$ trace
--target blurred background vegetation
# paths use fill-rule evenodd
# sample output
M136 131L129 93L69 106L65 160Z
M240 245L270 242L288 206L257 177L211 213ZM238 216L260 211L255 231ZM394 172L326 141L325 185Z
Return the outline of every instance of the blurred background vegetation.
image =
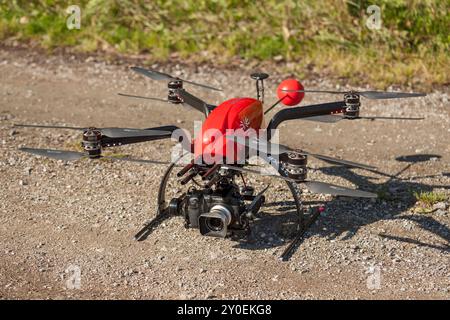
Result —
M12 0L0 0L0 39L5 43L15 42L36 44L45 48L69 47L82 52L102 51L129 54L146 54L149 62L164 61L170 58L187 60L198 63L208 62L225 66L238 62L244 64L270 63L285 71L289 70L301 77L312 73L346 79L352 83L362 81L377 87L386 87L393 84L397 85L420 86L448 85L450 69L450 0L355 0L351 1L337 0L310 1L304 0L265 1L245 0L160 0L142 1L134 0L76 0L67 1L45 0L30 1ZM371 30L366 27L367 7L373 3L381 7L382 30ZM66 26L66 8L73 3L81 7L81 30L69 30Z

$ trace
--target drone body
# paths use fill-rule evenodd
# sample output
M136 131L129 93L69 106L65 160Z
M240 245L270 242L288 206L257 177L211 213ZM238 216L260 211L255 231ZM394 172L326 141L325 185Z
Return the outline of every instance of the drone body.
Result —
M233 143L225 138L227 134L239 131L246 132L244 131L252 130L257 133L262 129L263 119L263 106L260 101L252 98L236 98L225 101L218 106L208 115L203 124L201 130L201 136L194 139L194 157L202 160L207 163L213 164L215 159L224 159L232 153L236 162L240 159L236 158L242 153L237 151Z
M16 125L20 127L38 127L82 130L83 134L82 144L84 152L24 148L20 150L33 154L68 161L84 158L96 159L101 158L123 161L154 164L169 164L160 184L157 201L158 209L156 217L142 228L134 237L138 240L144 240L161 221L173 215L183 215L186 228L198 228L202 235L218 237L235 236L241 237L249 234L251 222L258 213L265 200L264 195L269 186L255 194L254 188L245 182L244 173L261 174L261 171L248 168L249 151L253 151L264 161L275 169L278 174L268 174L273 178L285 180L293 196L298 216L297 236L285 250L282 255L282 259L287 259L295 246L302 238L304 233L320 214L320 209L306 220L301 202L301 184L312 192L341 196L375 198L376 194L365 191L350 189L321 182L307 180L308 155L329 163L371 170L376 169L371 166L291 148L271 142L271 131L277 128L283 121L299 119L333 122L343 119L364 119L359 116L360 95L372 99L380 99L422 96L424 94L372 92L330 92L326 93L344 94L344 100L307 106L286 108L276 113L264 129L264 115L280 103L290 107L300 103L306 91L296 79L289 79L282 82L276 91L280 100L264 111L264 81L269 75L262 73L255 73L250 76L256 81L257 98L237 98L229 99L217 106L211 105L191 94L183 88L183 82L207 89L220 90L213 87L173 77L167 74L137 67L131 69L154 80L167 81L168 91L167 100L122 94L120 95L179 104L185 104L204 114L205 118L200 135L183 147L185 154L191 154L191 161L176 173L181 185L189 185L188 191L170 200L166 199L166 190L168 179L181 157L172 162L108 157L102 155L102 150L110 147L155 140L171 138L179 128L170 125L156 128L139 129L121 128L86 128L36 125Z

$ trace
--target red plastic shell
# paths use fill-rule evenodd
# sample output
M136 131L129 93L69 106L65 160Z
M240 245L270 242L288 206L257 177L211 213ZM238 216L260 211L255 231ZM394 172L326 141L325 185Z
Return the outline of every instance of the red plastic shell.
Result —
M300 103L304 97L304 92L287 92L282 90L304 90L303 86L298 80L294 79L287 79L283 81L282 81L278 87L277 90L277 94L279 99L283 99L281 103L288 106L292 106L296 105Z
M203 160L203 162L208 164L217 163L212 159L219 159L224 162L227 155L227 144L232 143L227 140L225 135L231 133L226 130L242 130L245 132L254 129L257 133L263 122L263 107L260 101L252 98L235 98L226 101L215 108L209 115L203 124L199 137L195 138L194 143L194 153L196 161ZM234 150L233 160L237 162L238 148L234 145L231 150Z

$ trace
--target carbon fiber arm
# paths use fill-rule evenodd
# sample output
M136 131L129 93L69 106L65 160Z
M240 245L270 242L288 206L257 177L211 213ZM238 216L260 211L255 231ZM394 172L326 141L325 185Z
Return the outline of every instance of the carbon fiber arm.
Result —
M102 137L102 147L108 147L117 146L136 143L151 141L164 139L171 138L173 131L179 129L179 128L175 126L170 125L168 126L163 126L159 127L147 128L144 130L158 130L165 131L170 133L158 135L159 136L145 137L132 137L120 138Z
M283 109L276 113L270 121L267 128L268 134L270 134L270 130L275 129L283 122L285 121L298 119L330 114L341 113L344 111L346 105L344 101L339 101L335 102L327 103L305 106L297 107Z
M207 104L207 103L191 94L185 90L184 89L180 89L179 91L178 89L178 94L182 101L195 109L205 114L205 116L208 116L210 111L212 110L210 105Z

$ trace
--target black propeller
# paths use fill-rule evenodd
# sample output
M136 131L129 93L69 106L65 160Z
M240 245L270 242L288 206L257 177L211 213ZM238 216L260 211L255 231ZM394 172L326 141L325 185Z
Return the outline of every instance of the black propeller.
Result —
M373 91L341 91L319 90L292 90L286 89L282 91L289 92L294 92L317 93L340 94L350 94L352 93L357 94L369 99L388 99L403 98L422 97L427 95L424 93L413 93L395 92Z
M179 77L174 77L168 74L153 70L149 69L145 69L140 67L131 67L132 70L136 72L146 76L154 80L165 81L180 81L208 89L218 91L222 91L222 89L221 89L206 85L178 78Z
M47 157L59 160L68 161L73 161L85 158L90 158L88 153L62 150L42 149L30 148L24 147L18 150L25 152L35 155ZM140 163L153 164L171 164L171 162L158 161L152 160L135 159L131 158L121 157L105 156L101 155L93 159L98 159L100 158L114 160L134 162Z
M19 124L15 124L14 127L44 128L48 128L50 129L54 128L59 129L65 129L85 131L92 129L95 130L100 130L101 134L111 138L117 138L140 137L151 137L158 136L171 135L171 131L153 130L149 130L129 128L118 128L114 127L104 128L94 128L72 127L61 126L43 125Z
M237 138L236 142L243 146L246 146L254 150L259 152L263 151L269 154L276 155L293 151L295 150L285 145L272 143L264 140L259 139L255 137L249 138L241 136L236 136L232 135L226 137L233 142L235 138ZM376 167L368 165L331 157L323 155L312 153L302 150L298 152L302 154L311 156L320 160L341 165L346 165L351 167L355 167L368 170L372 170L376 169Z
M302 118L302 120L314 121L318 122L327 123L335 123L348 118L343 115L339 115L335 114L331 115L324 115L309 117ZM374 120L412 120L416 121L426 119L423 117L397 117L377 116L359 116L350 119L354 120L358 119L369 120L373 121Z
M245 168L231 165L222 165L222 168L238 171L251 173L268 176L276 178L295 183L301 183L305 185L311 192L321 194L328 194L336 196L356 197L365 198L377 198L377 194L372 193L360 190L352 189L347 188L335 185L322 182L315 181L301 180L297 180L287 177L279 175L273 174L267 174L260 171Z
M147 97L135 95L126 94L122 93L118 93L118 95L126 97L129 97L143 99L156 101L163 102L169 102L169 100L165 99L156 98L152 97Z

